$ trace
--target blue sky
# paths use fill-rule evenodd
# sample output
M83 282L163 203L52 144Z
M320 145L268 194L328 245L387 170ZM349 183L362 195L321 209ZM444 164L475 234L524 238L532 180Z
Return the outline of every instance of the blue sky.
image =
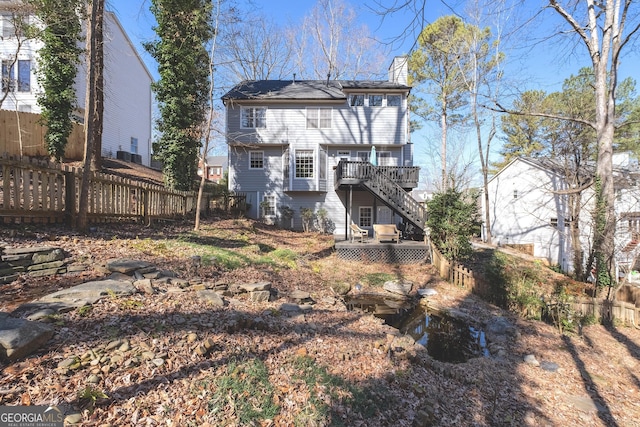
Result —
M554 12L548 11L532 25L519 32L503 46L512 46L506 51L505 76L517 90L540 89L550 92L560 90L563 81L590 63L582 43L573 50L572 43L555 38L548 41L543 39L553 32L560 19ZM378 3L393 4L395 0L368 0L349 2L355 9L360 23L366 23L375 38L383 42L397 41L387 48L387 61L381 64L379 72L384 75L393 57L409 52L414 40L413 36L397 42L404 29L409 26L413 18L412 13L400 12L382 19L367 6ZM107 0L107 8L115 12L151 73L157 78L156 62L142 49L142 42L154 39L153 17L149 10L150 0ZM251 10L256 10L280 24L299 24L316 4L316 0L263 0L252 2ZM439 127L428 124L423 129L412 136L416 164L424 169L432 168L434 160L438 163ZM640 53L627 48L627 56L621 60L621 78L638 76ZM438 0L426 0L428 9L425 17L428 23L435 21L439 16L451 14L453 10ZM477 155L477 147L471 135L453 135L463 148L458 149L467 159ZM521 21L537 12L541 2L527 2L528 9L520 9L517 16L512 16L509 22ZM465 4L465 0L448 0L448 5ZM250 0L237 0L246 6ZM500 146L497 140L494 144L495 150ZM462 13L464 9L459 7L456 12ZM513 30L506 27L505 32Z
M564 79L577 72L580 67L589 64L581 45L573 54L563 47L547 43L537 44L533 32L540 34L552 32L552 22L548 19L544 19L542 26L548 26L547 31L539 26L529 29L529 34L521 35L520 48L507 52L508 70L522 77L526 84L551 90L557 89ZM152 73L157 76L154 60L141 48L141 43L152 39L154 35L152 29L153 17L149 11L150 0L108 0L108 9L115 11L122 24ZM356 11L360 22L367 24L376 39L387 42L398 38L411 21L412 17L410 13L397 13L384 19L374 13L368 5L375 5L374 0L364 2L354 1L352 5ZM253 10L260 10L268 17L281 24L299 23L304 16L308 14L315 4L316 0L265 0L253 2ZM428 8L426 18L430 23L439 16L452 13L451 9L438 0L427 0ZM401 42L397 42L388 48L389 64L393 56L406 53L410 49L413 41L410 37ZM633 75L639 63L639 53L631 57L627 56L622 62L622 73L624 77ZM448 4L465 3L460 0L452 0ZM385 72L388 64L382 64L381 72ZM392 0L378 1L382 3L393 4ZM534 7L539 7L539 2L530 10L523 13L532 12ZM547 13L547 18L554 18L552 14Z

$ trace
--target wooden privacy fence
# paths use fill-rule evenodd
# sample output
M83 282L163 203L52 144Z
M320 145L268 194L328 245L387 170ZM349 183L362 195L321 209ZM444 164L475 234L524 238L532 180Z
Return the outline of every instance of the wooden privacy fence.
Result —
M46 131L46 127L40 124L40 114L31 113L6 110L0 110L0 153L5 153L15 156L22 156L35 157L39 156L46 157L49 155L46 149L44 138ZM65 150L64 157L69 160L82 160L84 153L84 126L74 122Z
M431 242L432 263L438 270L440 277L457 286L469 289L474 293L484 298L488 298L491 291L490 286L482 276L476 273L460 264L453 263L445 258Z
M75 225L78 209L82 169L40 161L33 159L4 156L0 158L0 167L2 182L0 189L0 216L7 222L59 222L64 220ZM153 219L170 218L195 212L197 193L170 190L160 185L156 185L99 173L92 173L89 197L88 216L90 221L97 222L119 219L142 219L148 222Z
M579 299L571 303L572 307L575 312L583 315L593 315L597 319L613 322L615 320L632 325L637 328L640 327L640 308L631 303L620 301L613 301L593 298L591 299Z
M640 308L631 303L592 298L590 299L577 299L569 303L574 313L584 315L593 315L597 319L612 322L615 320L638 327L640 327ZM431 245L432 257L432 263L437 269L441 278L446 280L453 284L470 290L484 299L488 299L491 295L491 288L489 283L480 274L476 273L462 265L453 263L445 258L432 243Z

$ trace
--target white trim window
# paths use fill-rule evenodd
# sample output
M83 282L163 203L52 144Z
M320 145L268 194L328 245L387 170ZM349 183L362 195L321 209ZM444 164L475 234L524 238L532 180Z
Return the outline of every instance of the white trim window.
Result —
M131 137L130 140L130 152L133 154L138 154L138 138L135 137Z
M12 61L6 60L2 60L2 68L1 72L2 86L2 92L7 92L11 91L12 93L15 89L14 72L14 67Z
M358 218L359 224L357 224L361 227L371 227L373 222L373 208L370 206L360 206L359 209L359 220Z
M388 94L386 96L387 103L386 105L390 107L401 107L402 105L402 95Z
M264 152L262 151L249 151L249 169L264 169Z
M263 217L271 217L276 215L276 195L266 195L266 193L263 197L263 202L261 203L262 213Z
M360 161L365 162L369 162L371 151L358 151L357 154L357 160Z
M368 96L369 106L372 107L381 107L383 104L383 98L384 98L382 94L369 94Z
M314 177L314 154L313 150L295 150L295 178L300 179L308 179Z
M378 151L376 152L377 162L378 166L392 166L392 163L391 152L387 151Z
M351 158L351 152L347 150L340 150L337 152L337 156L339 161L342 160L349 161Z
M241 107L241 128L247 129L254 128L266 128L266 107Z
M350 95L349 96L349 104L351 107L355 107L364 106L364 94L352 94Z
M328 129L332 127L332 108L306 108L307 118L307 129Z

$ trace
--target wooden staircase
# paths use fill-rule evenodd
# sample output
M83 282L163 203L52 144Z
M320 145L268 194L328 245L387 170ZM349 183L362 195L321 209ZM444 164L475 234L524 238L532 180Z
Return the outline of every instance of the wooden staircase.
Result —
M336 170L336 186L345 179L357 180L357 183L365 188L391 209L422 232L424 232L426 226L427 214L425 206L417 201L400 185L396 182L398 179L398 168L377 167L367 162L340 162Z

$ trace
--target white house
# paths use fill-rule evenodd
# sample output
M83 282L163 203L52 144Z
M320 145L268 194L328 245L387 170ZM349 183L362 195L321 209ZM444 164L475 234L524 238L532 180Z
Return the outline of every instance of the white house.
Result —
M117 157L119 152L127 154L127 158L132 158L149 167L151 158L152 100L151 84L152 77L131 41L125 32L115 14L107 11L104 17L104 115L102 150L102 157ZM43 43L38 40L24 40L19 50L13 24L14 18L11 7L16 1L0 1L0 59L2 63L2 73L3 89L10 92L2 105L2 109L39 113L41 109L37 102L37 95L40 90L36 75L38 63L38 52ZM84 117L84 106L86 90L86 72L82 55L82 63L79 67L75 85L77 97L77 106L74 118L81 123ZM28 16L29 23L35 22L35 17Z
M389 69L389 79L378 81L308 80L270 80L241 82L223 96L226 112L226 132L229 149L229 187L232 191L245 194L250 205L249 216L275 222L288 221L287 214L294 213L293 226L302 229L301 209L309 209L316 213L325 212L327 217L326 229L346 238L351 222L371 231L374 223L408 223L422 230L424 226L424 207L411 197L410 190L418 186L419 168L413 166L413 146L409 140L409 113L407 99L411 88L407 84L407 57L395 57Z
M546 158L515 158L489 180L489 205L493 243L500 245L533 245L533 256L546 260L550 265L558 265L563 271L570 272L574 270L574 246L569 228L570 221L578 221L579 236L585 262L592 246L593 230L592 214L595 199L593 187L586 188L582 194L580 218L572 218L569 205L568 186L563 166L559 162ZM616 153L614 157L617 226L616 231L616 264L622 276L634 269L640 240L640 169L627 153ZM586 172L593 174L593 168L586 167Z

